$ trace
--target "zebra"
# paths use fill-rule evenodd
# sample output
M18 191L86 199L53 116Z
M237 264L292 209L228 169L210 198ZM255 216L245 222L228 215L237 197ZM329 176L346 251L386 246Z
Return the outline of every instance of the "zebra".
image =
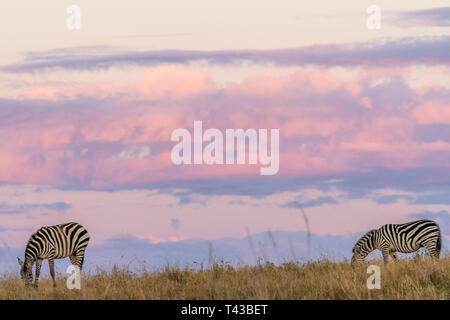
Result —
M37 289L41 266L44 259L48 259L49 268L53 283L53 287L56 287L54 265L54 259L59 259L69 257L72 264L81 269L84 261L84 254L90 238L88 232L80 223L71 222L52 226L48 226L42 227L33 234L31 236L26 246L25 253L25 259L24 263L20 258L17 258L21 268L20 273L22 279L26 286L33 286ZM36 261L35 276L35 281L32 285L33 280L32 269Z
M441 248L441 233L438 224L433 221L424 219L402 224L387 224L378 229L371 230L359 239L353 248L353 255L351 261L352 265L363 260L369 253L376 249L382 252L384 263L388 263L390 256L393 260L397 260L396 252L409 253L419 250L423 246L433 258L439 259Z

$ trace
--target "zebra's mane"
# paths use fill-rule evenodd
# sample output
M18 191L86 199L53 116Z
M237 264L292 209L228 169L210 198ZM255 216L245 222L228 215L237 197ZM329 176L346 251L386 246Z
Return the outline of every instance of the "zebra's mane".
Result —
M355 245L355 246L359 244L363 244L367 242L377 231L379 229L372 229L366 233L359 239Z

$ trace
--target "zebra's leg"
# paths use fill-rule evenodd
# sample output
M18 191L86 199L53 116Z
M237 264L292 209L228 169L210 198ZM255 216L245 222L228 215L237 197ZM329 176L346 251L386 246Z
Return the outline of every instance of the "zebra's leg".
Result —
M389 257L390 253L389 250L384 250L383 248L382 252L384 263L385 264L387 264L389 261Z
M78 248L75 254L77 263L76 265L78 265L81 271L83 264L84 260L84 256L86 247L87 246Z
M77 266L79 267L76 255L74 254L73 254L69 256L70 260L72 264L72 265Z
M433 253L432 257L438 260L440 256L441 246L441 237L439 233L438 237L437 237L433 240L431 245L433 249Z
M50 272L52 279L53 283L53 287L56 287L55 275L54 264L54 260L52 259L48 259L48 261Z
M34 287L36 288L38 287L38 283L40 275L40 271L42 264L43 260L41 259L37 259L36 262L35 276L35 280Z
M430 241L425 243L424 242L423 246L427 251L432 258L439 259L440 252L439 252L436 241Z
M72 265L73 265L78 267L80 272L80 276L81 276L81 272L82 266L83 260L82 262L83 257L81 257L81 263L79 257L78 258L77 254L73 254L68 257L70 258Z
M390 257L391 256L393 260L398 260L397 256L395 251L391 251L390 253Z
M72 265L76 266L80 268L80 272L82 269L84 257L84 255L78 255L78 253L71 255L70 258Z

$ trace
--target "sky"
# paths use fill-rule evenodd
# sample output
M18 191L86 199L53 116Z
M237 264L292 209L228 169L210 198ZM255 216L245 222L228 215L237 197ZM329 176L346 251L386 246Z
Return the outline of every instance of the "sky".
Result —
M211 253L228 261L254 263L260 255L275 259L316 259L325 254L337 259L350 257L352 246L361 234L387 223L401 223L421 218L432 218L440 224L446 247L450 240L450 8L445 1L376 2L380 10L380 29L367 27L372 1L317 1L304 3L297 1L168 1L162 2L130 0L123 4L108 1L38 2L17 1L0 6L0 35L5 44L0 55L0 195L0 270L15 270L15 255L22 255L29 236L41 226L76 221L84 225L92 236L85 261L92 268L133 261L160 268L168 261L181 263L208 262ZM279 130L279 171L273 175L260 175L260 164L174 164L171 157L174 130L181 128L193 133L194 121L202 121L203 129L256 129ZM74 3L80 10L80 29L69 30L67 8Z

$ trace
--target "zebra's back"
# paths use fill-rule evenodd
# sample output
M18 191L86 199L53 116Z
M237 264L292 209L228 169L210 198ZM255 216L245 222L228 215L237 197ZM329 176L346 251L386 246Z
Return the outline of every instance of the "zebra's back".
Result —
M27 249L35 252L37 257L45 259L46 258L50 258L57 259L67 257L78 252L81 248L82 251L87 245L90 238L87 230L79 223L72 222L53 226L48 226L42 227L33 234L28 242Z
M391 244L393 249L400 252L407 253L416 251L425 244L430 241L440 241L440 229L437 223L430 220L425 219L401 224L388 224L381 227L380 229L384 237L386 237Z

